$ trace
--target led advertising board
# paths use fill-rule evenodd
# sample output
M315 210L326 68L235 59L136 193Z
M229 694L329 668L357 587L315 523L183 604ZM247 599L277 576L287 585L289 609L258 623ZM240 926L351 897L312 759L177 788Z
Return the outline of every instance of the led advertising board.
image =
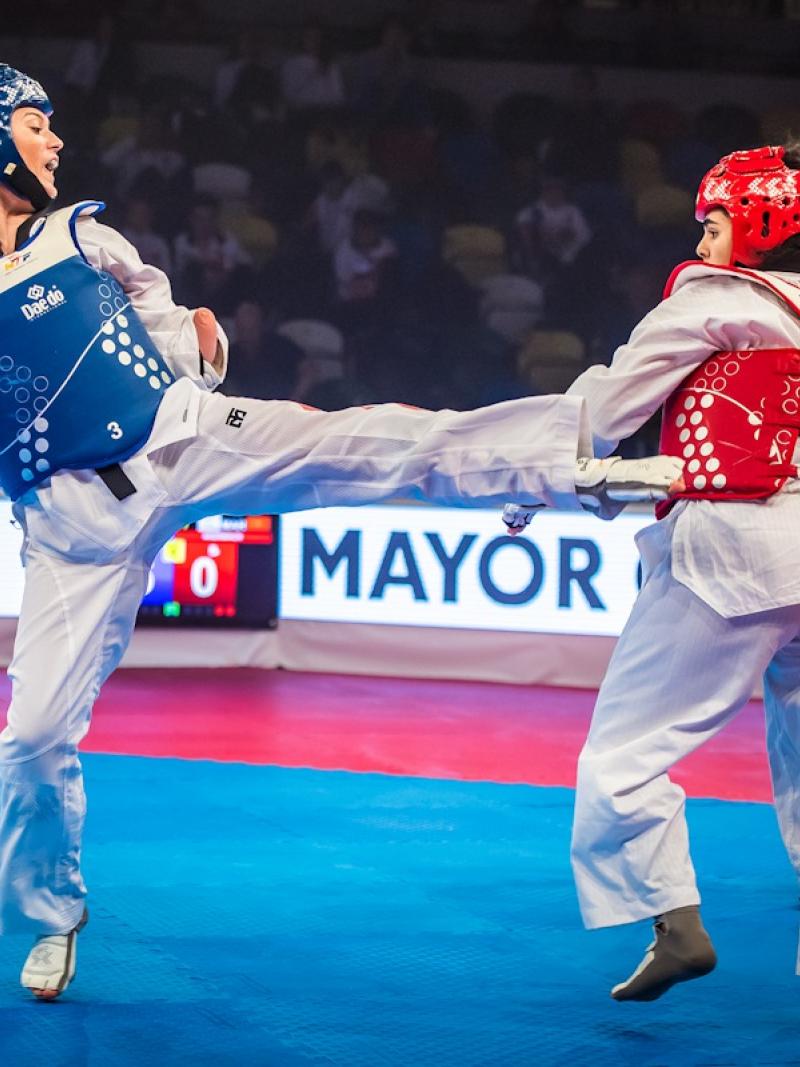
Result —
M638 589L639 571L634 535L653 519L646 513L624 514L609 524L585 513L540 511L524 536L508 537L497 510L469 510L404 506L324 509L281 516L280 618L416 626L615 636L621 632Z

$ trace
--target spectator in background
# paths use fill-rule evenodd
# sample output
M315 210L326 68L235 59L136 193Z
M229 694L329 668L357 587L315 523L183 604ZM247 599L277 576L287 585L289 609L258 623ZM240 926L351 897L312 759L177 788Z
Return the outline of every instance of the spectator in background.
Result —
M563 180L555 176L548 176L542 179L540 195L533 203L522 209L516 217L516 226L525 266L534 277L542 270L547 271L548 263L560 266L569 266L574 262L579 253L591 240L591 231L581 208L568 198Z
M267 400L292 398L297 387L299 367L303 358L303 352L293 341L271 330L263 309L255 300L244 300L236 307L233 323L233 334L227 374L222 391L228 396L244 396Z
M383 179L372 173L362 173L353 178L350 182L345 194L345 199L351 218L357 210L362 209L388 216L395 208L393 196L388 184Z
M124 200L144 178L151 198L166 194L166 187L177 182L185 192L187 159L176 145L175 138L168 125L165 114L159 105L148 110L141 116L138 131L113 144L101 156L102 163L111 170L115 178L117 195Z
M615 178L618 159L618 149L622 130L620 115L604 100L597 72L591 67L578 67L573 69L570 80L570 97L558 109L558 120L548 141L545 153L546 165L550 171L565 175L576 181L583 180L592 181Z
M344 336L331 324L320 320L303 324L286 324L279 329L279 334L290 330L303 353L294 390L293 399L306 405L324 410L334 410L371 402L375 400L361 378L357 380L350 376L348 368L352 361L345 347ZM305 325L298 336L296 327L300 325Z
M248 64L239 71L223 112L215 112L220 129L214 143L213 157L207 157L209 161L224 161L237 164L249 170L267 168L284 154L283 138L286 109L280 94L276 73L266 67L256 64Z
M526 148L514 150L505 156L505 165L499 173L495 195L494 216L500 226L506 231L514 232L516 220L520 212L530 205L539 187L539 163L533 150Z
M406 20L397 15L389 15L381 25L379 43L359 57L354 65L352 80L355 103L358 109L376 117L396 118L401 114L406 118L419 112L421 104L417 98L421 91L410 50L412 35L410 27Z
M240 71L232 88L228 103L228 111L237 113L235 117L248 133L253 134L266 123L282 122L285 117L285 108L280 96L277 79L273 71L262 65L253 63L247 65ZM251 143L250 148L251 154L254 147Z
M290 109L299 110L314 108L332 108L342 106L346 100L341 68L334 58L325 32L319 24L308 24L303 32L301 51L285 60L281 69L281 89L284 100Z
M262 34L249 27L240 32L235 41L231 45L228 56L219 66L214 77L213 103L216 110L223 111L233 102L234 91L243 75L253 68L270 74L277 64L277 56L270 47Z
M340 301L346 304L375 301L381 293L387 265L397 256L396 245L385 234L385 216L381 213L361 208L353 216L350 236L339 243L334 256L334 266L337 294Z
M127 205L125 220L121 232L136 248L144 262L157 267L169 275L172 273L172 258L168 242L153 229L154 211L149 201L139 197L131 199Z
M282 155L283 147L279 140L286 115L286 108L281 95L277 70L278 59L263 35L252 30L241 35L233 58L222 64L216 74L213 104L220 123L225 129L218 139L215 158L237 163L250 169L259 164L267 164L271 156Z
M176 289L182 300L189 302L199 297L205 302L202 306L212 306L223 316L231 315L243 292L254 287L254 277L249 258L236 239L220 225L218 204L212 197L202 196L195 199L190 215L187 228L176 237L174 249L176 278Z
M66 133L74 156L85 173L96 167L96 124L106 112L109 104L118 94L130 92L136 85L137 79L133 51L126 42L121 41L117 32L115 18L108 13L92 21L93 36L78 39L73 48L64 72L63 106L59 110L59 128ZM47 16L43 15L46 24Z
M181 274L193 265L219 265L225 272L230 272L240 265L248 263L249 259L236 239L221 226L219 219L219 205L213 197L199 195L194 201L189 217L187 229L177 235L175 242L175 264L177 273Z
M214 76L214 86L212 98L214 107L218 111L225 110L240 74L245 67L258 62L258 46L256 36L249 29L240 31L235 41L230 46L227 58L219 65Z
M105 104L105 114L93 130L90 124L87 132L92 139L93 165L97 166L97 154L103 152L127 137L134 137L138 129L142 103L133 85L112 94Z
M319 173L320 191L310 206L305 221L306 228L315 230L319 246L324 253L332 254L340 243L348 237L351 221L351 213L346 193L349 183L349 179L341 165L336 160L330 160L322 166Z
M394 202L391 190L384 180L373 174L360 174L350 179L337 160L330 160L320 168L321 191L309 207L305 225L316 229L321 250L327 254L334 253L339 244L351 234L354 216L357 211L364 210L386 216L394 210Z
M252 183L246 200L229 203L226 215L226 232L238 242L246 257L257 270L270 261L278 249L279 241L279 234L275 225L268 217L266 190L259 180L255 179Z
M71 54L64 77L65 86L71 91L71 106L80 103L84 108L89 107L94 116L110 94L118 88L127 89L135 82L132 64L132 52L127 42L121 42L115 18L111 13L104 13L96 20L94 36L78 41Z

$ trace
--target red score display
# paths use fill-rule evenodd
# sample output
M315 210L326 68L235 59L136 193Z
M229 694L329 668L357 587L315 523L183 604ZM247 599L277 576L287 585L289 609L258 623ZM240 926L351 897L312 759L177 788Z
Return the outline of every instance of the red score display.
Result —
M239 545L232 542L225 543L207 542L193 538L185 537L182 563L174 567L174 581L172 599L183 605L214 606L216 614L234 615L237 595Z
M161 550L152 567L148 589L139 611L139 622L148 625L203 625L274 626L277 614L277 519L270 516L216 516L201 521L178 532Z

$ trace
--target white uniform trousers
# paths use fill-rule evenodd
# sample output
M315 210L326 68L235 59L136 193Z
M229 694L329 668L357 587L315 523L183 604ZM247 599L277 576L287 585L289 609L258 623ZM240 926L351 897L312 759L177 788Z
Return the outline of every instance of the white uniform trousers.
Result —
M589 735L579 760L572 846L572 861L582 916L588 929L644 920L674 908L701 902L688 845L684 791L669 779L667 770L722 729L744 707L763 671L769 754L780 828L792 861L800 874L800 659L800 604L732 618L722 617L672 576L668 528L664 523L662 553L651 569L615 650L598 697Z
M178 527L207 513L267 513L330 505L366 504L397 496L424 498L440 504L501 506L506 500L572 503L577 508L573 474L582 432L583 402L580 398L532 398L465 413L419 411L394 404L325 414L290 403L258 401L201 393L195 434L147 454L148 463L135 466L140 477L144 466L152 483L140 486L143 499L160 501L126 546L107 559L94 537L55 514L49 537L50 514L37 514L37 543L29 536L26 548L26 583L12 666L12 701L0 748L0 930L27 929L37 934L66 932L79 921L86 891L80 870L80 847L85 805L78 746L89 727L92 705L104 680L116 666L127 646L152 559ZM54 551L67 535L73 540L66 550ZM121 507L109 491L107 508ZM76 479L74 494L89 489Z

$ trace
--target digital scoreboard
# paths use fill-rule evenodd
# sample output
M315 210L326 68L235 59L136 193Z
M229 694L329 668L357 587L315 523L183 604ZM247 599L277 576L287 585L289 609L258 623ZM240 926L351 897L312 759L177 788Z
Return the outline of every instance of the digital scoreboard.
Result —
M138 622L143 625L180 626L184 625L259 628L274 626L277 614L277 520L271 516L216 516L201 520L177 533L160 551L151 570L147 591L139 611Z

